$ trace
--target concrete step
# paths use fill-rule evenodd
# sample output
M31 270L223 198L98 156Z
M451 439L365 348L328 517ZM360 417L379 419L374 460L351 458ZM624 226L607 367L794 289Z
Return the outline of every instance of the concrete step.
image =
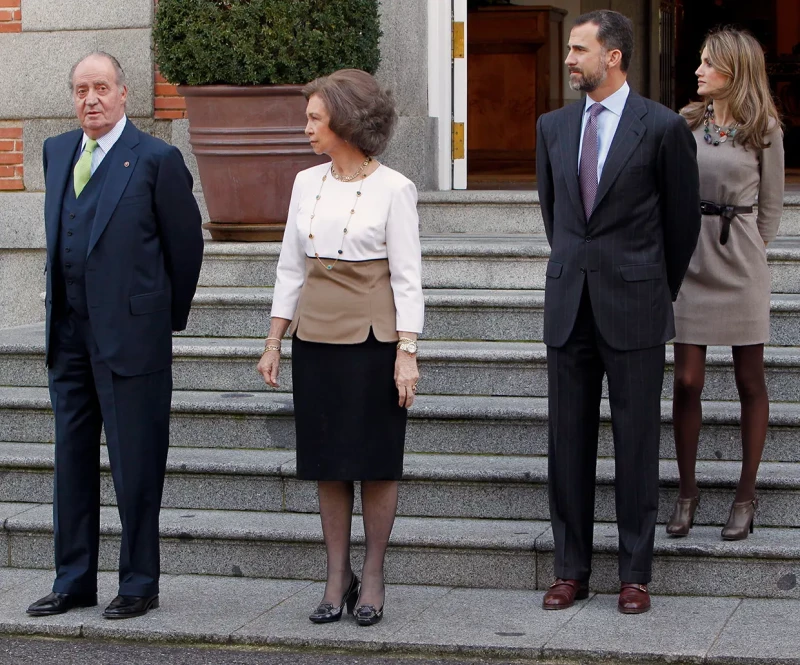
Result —
M544 591L466 588L426 585L388 584L386 591L386 613L380 625L365 631L349 616L330 626L313 625L306 617L324 593L324 583L307 580L235 578L206 575L161 575L161 608L136 622L103 620L98 608L78 609L46 619L27 617L23 611L27 603L50 592L53 572L39 569L0 567L0 628L4 634L3 651L7 663L53 663L81 665L86 662L254 665L352 665L356 663L412 665L539 663L608 663L724 665L796 665L800 646L798 600L780 599L660 595L655 584L651 612L635 619L617 612L617 593L592 594L569 610L548 613L540 609ZM97 575L100 608L117 594L119 576L109 571Z
M441 585L480 588L524 589L545 588L553 579L553 541L547 521L397 517L387 557L386 579L390 583ZM199 574L319 580L324 574L324 551L318 515L313 514L165 509L161 512L161 551L163 574ZM688 539L669 539L661 529L657 530L652 587L654 593L783 598L800 599L800 586L795 582L800 571L800 534L797 529L759 529L748 540L731 543L720 541L718 527L695 527ZM52 507L46 504L0 503L0 555L11 567L52 569ZM592 589L601 592L614 592L619 586L616 555L617 531L614 524L599 524L595 527ZM101 508L100 569L115 570L118 558L119 519L115 508ZM360 566L364 538L360 517L353 518L354 563Z
M406 442L406 452L508 455L547 455L547 399L523 397L449 396L422 395L410 410ZM171 441L173 446L199 448L291 449L294 445L292 396L282 393L174 391L172 404ZM24 443L50 442L54 440L53 420L47 388L0 387L0 441ZM738 402L705 402L704 407L704 426L701 433L699 459L741 460ZM800 448L796 445L800 424L800 404L776 403L771 406L770 425L764 456L765 461L800 462ZM662 401L661 457L669 459L674 457L670 401ZM601 403L600 457L613 456L613 449L608 402Z
M492 234L533 233L544 233L537 191L493 191L465 190L467 191L420 192L418 205L421 233L426 234L449 233L474 233L476 229ZM784 208L780 228L781 236L800 236L800 191L787 191L784 198Z
M434 289L425 291L426 315L424 338L449 340L542 341L544 292L539 290ZM269 328L269 315L273 293L271 288L257 288L208 287L198 289L187 329L182 335L209 337L263 337ZM770 344L777 346L800 346L800 294L777 294L772 296L771 331Z
M545 235L484 235L450 234L422 237L423 286L428 289L544 289L546 264L549 256L549 247ZM261 287L274 285L276 267L281 247L281 243L227 243L207 241L200 283L202 287ZM772 292L777 293L800 293L800 237L779 237L769 245L767 253L772 273Z
M538 342L482 342L429 340L420 347L419 360L421 374L419 395L481 395L547 397L546 346ZM174 388L180 390L245 391L250 392L272 391L254 370L263 349L263 340L247 338L208 338L176 337L173 346L175 362L173 368ZM44 365L44 324L0 330L0 386L47 386L47 374ZM800 347L765 347L765 362L770 400L784 402L795 401L800 393ZM711 401L738 400L730 347L709 347L704 398ZM292 392L291 339L283 342L284 363L281 370L281 392ZM671 399L673 388L673 353L670 345L667 349L667 364L663 392L664 399Z
M411 454L405 456L404 479L400 486L398 515L459 518L549 520L547 489L547 458L540 456L512 456ZM297 481L294 453L284 450L236 450L175 448L171 448L162 505L167 508L307 512L318 512L315 483ZM0 502L48 503L52 500L53 448L52 444L0 443ZM759 526L800 527L800 463L764 463L759 472ZM726 521L740 469L739 462L705 461L698 462L698 481L702 491L702 503L694 523L722 526ZM614 460L598 459L596 520L615 521ZM667 522L677 496L678 472L674 460L661 461L661 488L659 522ZM106 450L101 450L101 504L116 505Z
M542 334L543 292L533 290L435 289L425 291L426 312L425 335L426 339L495 340L540 340ZM269 316L273 294L272 288L251 288L207 287L198 289L185 335L209 337L263 337L269 327Z

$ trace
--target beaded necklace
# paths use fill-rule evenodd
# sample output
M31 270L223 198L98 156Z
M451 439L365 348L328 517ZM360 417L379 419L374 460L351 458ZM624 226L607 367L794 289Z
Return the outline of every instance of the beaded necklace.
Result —
M735 146L735 138L739 124L738 122L729 127L720 127L714 123L713 104L709 104L704 115L704 140L708 145L718 146L726 141L730 137L732 141L732 146ZM713 128L713 131L717 134L717 138L712 138L710 124Z
M315 247L313 229L313 222L315 218L316 211L327 177L331 172L332 166L322 178L320 188L316 196L310 219L309 232L308 236L311 241L315 257L326 270L332 270L343 254L344 240L348 233L349 225L356 211L356 206L362 195L362 191L363 181L368 175L361 173L361 181L358 185L354 202L353 202L348 219L343 230L342 240L338 251L338 255L332 264L326 264L321 258Z

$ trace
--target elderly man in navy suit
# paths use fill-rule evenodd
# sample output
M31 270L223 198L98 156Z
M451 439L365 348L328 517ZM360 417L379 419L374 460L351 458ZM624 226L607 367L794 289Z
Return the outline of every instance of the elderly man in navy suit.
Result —
M115 57L96 51L74 66L69 83L81 129L47 139L43 147L46 186L45 217L47 247L46 352L51 400L55 418L54 536L56 577L52 593L29 606L28 615L50 615L97 604L100 481L99 454L101 427L105 432L122 528L118 594L102 615L118 619L142 615L159 605L159 516L168 448L171 393L172 332L185 329L200 270L203 250L200 213L192 193L192 179L177 148L138 130L125 115L127 92L124 73Z

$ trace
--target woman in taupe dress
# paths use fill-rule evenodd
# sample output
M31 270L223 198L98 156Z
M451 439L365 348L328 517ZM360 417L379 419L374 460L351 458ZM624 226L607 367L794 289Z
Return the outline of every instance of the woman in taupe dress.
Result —
M769 90L763 52L758 41L747 32L727 28L710 33L703 44L700 67L696 71L700 101L689 105L681 111L695 134L700 178L702 231L674 308L676 323L673 420L680 479L679 497L666 531L675 537L688 535L699 500L695 469L702 415L701 404L707 345L732 346L736 383L741 403L742 469L734 501L721 537L726 540L743 540L752 530L756 506L755 483L767 433L769 404L764 375L763 348L769 337L770 277L765 247L776 236L782 211L784 183L784 156L780 120Z

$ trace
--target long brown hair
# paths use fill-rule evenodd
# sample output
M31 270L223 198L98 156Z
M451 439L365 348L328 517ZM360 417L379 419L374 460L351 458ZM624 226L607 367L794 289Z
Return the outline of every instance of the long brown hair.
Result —
M700 51L707 49L711 65L720 73L728 77L728 81L721 93L727 98L733 118L739 124L736 135L736 141L746 147L762 149L771 145L765 138L768 132L775 124L780 125L781 121L770 91L762 47L752 34L744 30L725 27L709 32ZM693 131L702 124L707 106L712 101L709 96L700 101L691 103L680 111Z

